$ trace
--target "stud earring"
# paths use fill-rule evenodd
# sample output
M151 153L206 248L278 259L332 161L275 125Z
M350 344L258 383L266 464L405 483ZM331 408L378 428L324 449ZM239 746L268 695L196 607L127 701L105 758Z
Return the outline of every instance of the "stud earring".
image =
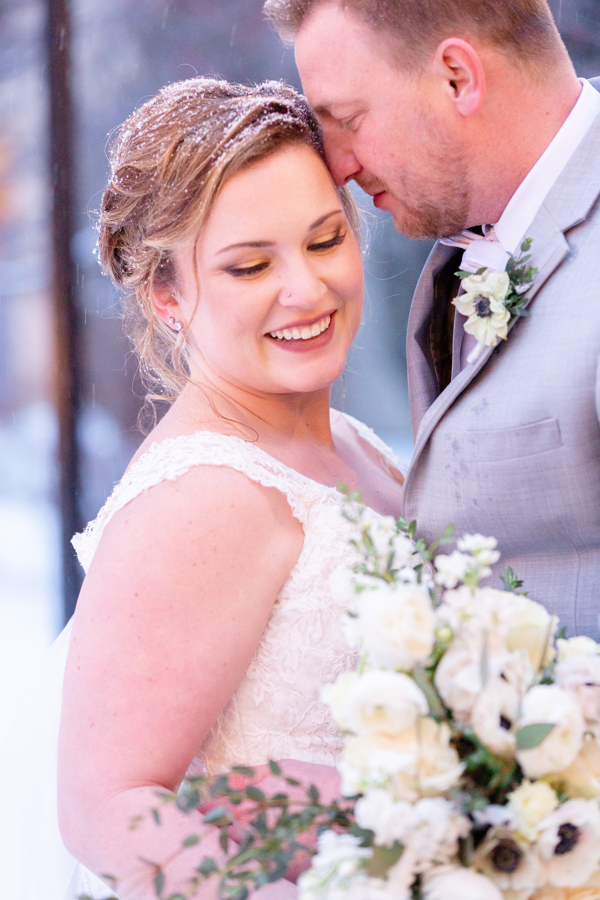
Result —
M177 321L176 321L174 317L169 317L168 322L169 325L174 331L179 332L181 331L183 326L181 322Z

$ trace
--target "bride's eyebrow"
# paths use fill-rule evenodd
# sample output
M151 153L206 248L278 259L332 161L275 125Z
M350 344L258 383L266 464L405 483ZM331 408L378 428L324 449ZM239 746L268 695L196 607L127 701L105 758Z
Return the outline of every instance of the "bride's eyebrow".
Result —
M274 246L274 242L270 241L247 241L233 244L219 250L216 255L218 255L234 249L245 248L262 248ZM313 231L321 225L331 217L339 214L343 214L343 210L338 208L320 217L309 226L308 230Z

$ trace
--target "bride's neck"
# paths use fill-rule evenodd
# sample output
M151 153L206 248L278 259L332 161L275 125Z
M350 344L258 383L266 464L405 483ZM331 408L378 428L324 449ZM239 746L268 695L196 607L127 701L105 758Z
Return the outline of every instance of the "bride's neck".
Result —
M208 428L229 433L246 434L261 443L273 445L290 442L312 444L328 447L332 445L330 418L330 394L329 387L308 393L262 394L229 384L225 385L212 379L203 378L196 383L189 383L179 397L171 411L186 429Z

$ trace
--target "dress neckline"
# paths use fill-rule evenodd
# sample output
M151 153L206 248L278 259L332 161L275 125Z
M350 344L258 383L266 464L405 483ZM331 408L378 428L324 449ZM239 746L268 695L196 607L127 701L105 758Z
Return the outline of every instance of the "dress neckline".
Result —
M340 497L345 496L337 487L326 485L321 482L307 476L276 458L253 442L247 441L237 436L209 430L200 430L184 435L178 435L154 442L150 446L126 471L126 476L132 476L140 463L150 455L158 454L160 450L190 440L198 439L202 434L223 439L244 447L259 457L268 460L271 466L278 468L282 475L292 476L307 485L311 485ZM401 461L396 455L375 433L371 428L343 411L337 411L348 423L358 436L368 443L387 460L390 465L397 471L404 475Z

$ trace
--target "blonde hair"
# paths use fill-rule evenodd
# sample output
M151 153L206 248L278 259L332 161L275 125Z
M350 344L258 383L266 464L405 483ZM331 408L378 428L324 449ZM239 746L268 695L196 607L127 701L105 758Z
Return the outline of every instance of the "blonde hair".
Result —
M126 329L138 355L142 376L148 390L146 401L154 414L154 400L173 401L189 380L188 353L184 331L176 333L157 316L153 301L154 287L177 287L178 279L173 250L200 233L223 185L236 173L292 144L301 143L310 147L324 159L323 143L319 125L304 97L282 82L271 82L249 87L209 78L195 78L167 86L130 116L118 131L111 152L111 177L102 198L99 233L99 258L104 270L123 291ZM358 232L358 217L349 190L341 188L340 198L353 231Z

